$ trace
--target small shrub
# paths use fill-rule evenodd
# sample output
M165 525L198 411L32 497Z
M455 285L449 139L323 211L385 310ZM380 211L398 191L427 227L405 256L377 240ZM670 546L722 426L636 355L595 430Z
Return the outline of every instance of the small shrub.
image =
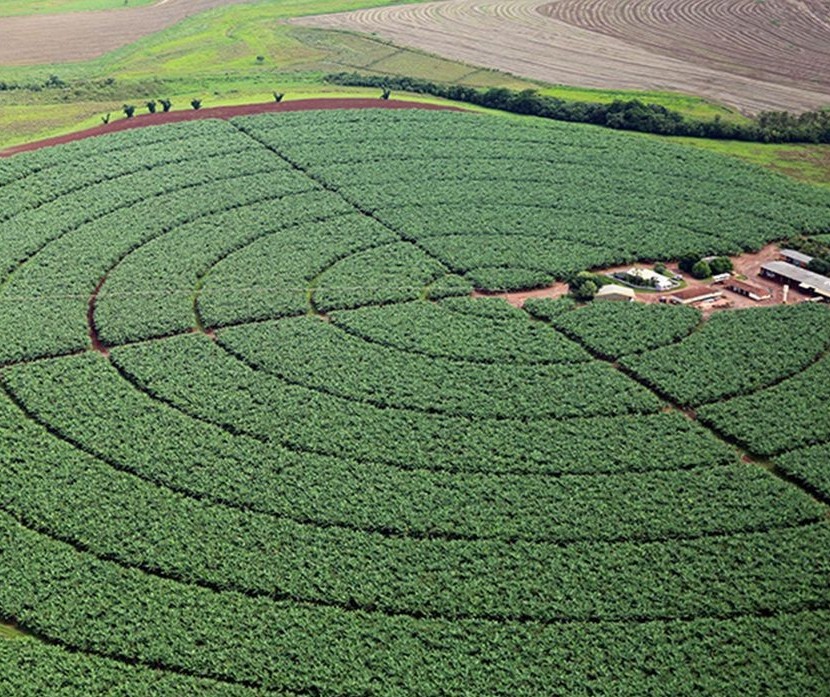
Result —
M263 55L258 55L257 54L256 59L257 64L261 64L264 62L265 58Z
M732 260L724 256L713 258L709 263L712 274L720 274L729 272L733 270Z
M156 113L157 105L156 101L155 100L151 100L146 102L146 106L148 110L149 113Z
M194 110L198 110L200 109L202 104L202 100L198 99L194 99L192 100L191 101L191 105Z
M136 107L130 104L124 104L122 108L126 118L132 118L134 115Z
M391 90L388 88L384 87L381 95L381 99L384 100L388 100L391 94Z
M110 121L111 115L112 114L108 113L106 115L101 117L101 120L104 125L108 124Z
M702 279L710 277L712 274L712 270L709 263L703 260L700 260L691 267L691 275L696 279Z
M162 109L164 113L165 113L169 112L172 106L172 102L168 99L160 99L159 102L162 105Z
M278 92L273 92L273 94L274 98L277 103L281 102L284 96L284 93Z

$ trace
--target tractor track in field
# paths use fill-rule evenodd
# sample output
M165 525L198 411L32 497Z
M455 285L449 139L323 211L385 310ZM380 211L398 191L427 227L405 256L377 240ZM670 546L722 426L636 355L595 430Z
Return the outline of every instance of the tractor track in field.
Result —
M768 110L804 111L830 104L830 19L821 0L729 0L489 0L444 0L290 19L288 23L323 29L370 33L398 45L425 51L442 57L549 83L618 90L670 91L693 94L752 113Z

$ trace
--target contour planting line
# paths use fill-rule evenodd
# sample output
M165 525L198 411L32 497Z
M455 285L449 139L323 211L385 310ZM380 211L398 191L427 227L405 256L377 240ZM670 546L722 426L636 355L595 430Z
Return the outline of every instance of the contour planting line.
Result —
M432 611L395 609L374 604L362 606L352 599L345 601L305 598L279 591L268 592L259 590L242 589L203 579L190 579L141 563L126 562L111 554L98 554L83 543L59 536L24 518L0 505L0 511L28 531L56 543L72 548L78 555L90 557L100 562L189 588L198 588L216 596L237 595L249 599L264 600L276 604L289 604L311 608L396 618L444 622L465 621L487 622L502 626L519 625L555 626L579 624L593 625L600 624L633 625L654 622L668 623L697 621L701 619L730 620L747 617L768 617L772 615L830 609L830 605L813 601L801 603L783 610L760 608L752 611L688 613L673 615L660 614L623 617L573 617L562 615L540 618L525 614L508 616L499 614L456 612L449 614ZM821 522L810 521L805 523L781 527L782 531L825 525ZM745 534L756 535L761 533L750 532Z
M338 189L320 177L314 174L308 169L283 154L273 146L261 140L241 126L234 122L230 122L234 127L288 164L294 169L309 178L322 188L335 194L361 214L382 226L397 236L400 240L414 245L444 268L447 273L456 273L445 261L420 246L417 240L406 237L376 217L373 212L366 209L356 202L351 200Z
M681 404L658 387L650 384L633 372L617 361L610 360L580 340L573 338L587 351L597 359L606 363L627 377L636 382L656 396L669 404L671 408L704 427L719 440L726 445L736 450L741 459L769 472L788 484L796 487L827 510L830 518L830 499L821 493L804 486L796 479L782 473L777 466L770 467L765 460L753 454L737 439L722 433L704 421L699 420L694 410ZM830 346L825 352L830 351Z
M695 540L713 537L728 537L738 534L755 533L804 525L815 522L815 518L779 526L770 525L723 531L712 530L691 535L677 534L650 537L644 536L611 538L576 538L569 540L559 540L527 537L522 535L500 536L487 536L431 530L427 532L395 529L389 526L359 526L345 522L324 521L277 511L257 505L217 496L211 493L163 481L94 450L50 424L28 407L0 375L0 390L26 419L46 431L49 435L108 468L122 475L133 477L143 483L184 498L235 512L250 512L276 520L287 520L302 526L320 529L338 529L386 538L472 542L491 541L513 542L520 541L527 544L561 548L587 543L604 544L616 544L625 543L640 544ZM704 465L694 468L679 468L659 470L561 474L554 478L601 477L647 477L653 473L686 472L707 469L719 469L725 465ZM521 478L522 474L487 473L493 478L510 476ZM547 478L543 472L527 476ZM478 476L477 472L470 472L470 476ZM246 437L253 437L246 434L237 434ZM417 471L413 468L405 471Z

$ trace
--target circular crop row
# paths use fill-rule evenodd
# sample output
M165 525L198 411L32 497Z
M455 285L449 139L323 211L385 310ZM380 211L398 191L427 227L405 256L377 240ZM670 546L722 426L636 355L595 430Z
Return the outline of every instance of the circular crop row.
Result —
M584 691L599 673L598 692L641 691L654 670L683 674L691 686L728 689L731 679L811 687L818 680L794 650L772 663L768 652L824 640L828 599L818 552L830 542L824 508L798 488L738 460L735 450L606 359L591 336L591 312L556 304L524 312L497 300L470 298L472 288L522 287L616 260L757 245L789 229L827 224L827 196L729 161L590 129L522 123L461 114L344 111L211 121L124 134L16 158L0 170L4 196L0 305L7 320L0 329L0 536L0 612L50 645L47 664L68 675L84 660L104 679L114 670L138 684L152 668L173 685L211 684L218 694L542 694ZM625 356L693 342L700 317L684 308L655 308L606 320ZM756 648L728 659L742 670L726 674L698 642L702 635L718 646ZM825 344L818 338L800 348L803 365ZM626 328L633 320L656 328L641 340ZM0 651L10 676L23 675L13 656ZM632 664L633 647L646 645L655 652ZM640 157L635 171L615 166L630 155ZM504 152L502 171L491 166L497 152Z

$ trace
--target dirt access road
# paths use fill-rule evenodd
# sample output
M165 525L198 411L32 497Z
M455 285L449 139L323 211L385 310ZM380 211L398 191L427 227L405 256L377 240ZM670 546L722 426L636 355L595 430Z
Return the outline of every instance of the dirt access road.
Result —
M667 268L675 273L682 273L687 288L709 288L723 292L723 299L716 303L702 304L697 305L705 318L717 311L779 305L784 303L783 286L759 276L761 265L767 262L781 259L779 243L770 243L756 253L747 253L732 257L733 266L735 275L746 277L747 282L768 290L772 296L767 300L757 301L727 290L723 284L714 284L709 280L698 280L680 271L677 262L666 263ZM496 293L473 292L473 297L497 297L502 298L515 307L522 307L527 300L533 298L555 299L567 295L569 289L566 283L558 282L548 287L527 291ZM649 304L659 303L672 295L672 291L664 293L654 292L637 292L637 301ZM787 303L792 304L808 301L812 298L809 293L802 293L797 287L791 286ZM618 271L624 271L634 266L651 266L647 264L627 264L601 269L591 269L595 273L610 275Z
M71 62L92 59L173 25L188 17L219 6L244 3L251 0L161 0L153 5L123 9L55 14L5 17L0 19L0 65L26 65Z
M307 26L372 33L403 46L412 47L453 59L551 83L601 88L680 92L697 95L752 113L764 110L808 110L830 104L830 13L826 0L553 0L446 0L441 2L387 7L289 20Z
M229 119L241 116L268 113L281 113L316 110L351 109L413 109L463 111L455 106L420 102L347 97L345 98L323 98L240 105L144 114L129 119L125 118L83 130L11 147L0 151L1 158L88 138L129 129L170 124L201 119Z

